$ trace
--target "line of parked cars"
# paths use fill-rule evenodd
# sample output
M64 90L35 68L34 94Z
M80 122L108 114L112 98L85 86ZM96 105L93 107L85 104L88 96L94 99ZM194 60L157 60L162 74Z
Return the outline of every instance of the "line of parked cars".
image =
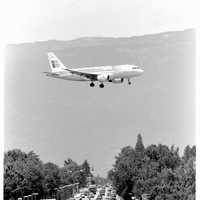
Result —
M92 185L91 185L86 188L80 190L80 192L75 195L74 196L74 200L116 200L116 190L110 185L100 186Z

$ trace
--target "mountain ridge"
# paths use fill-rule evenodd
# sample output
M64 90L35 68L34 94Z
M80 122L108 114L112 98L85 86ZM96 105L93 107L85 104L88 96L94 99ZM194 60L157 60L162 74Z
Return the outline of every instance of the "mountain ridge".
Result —
M32 45L39 43L37 44L52 43L71 43L79 41L85 41L87 42L93 40L101 40L99 41L108 40L127 40L134 39L147 38L151 38L161 36L161 37L166 35L179 34L185 33L191 35L189 34L194 34L195 30L196 29L183 29L185 30L170 31L155 33L139 35L132 36L126 37L110 37L102 36L104 37L96 36L89 36L81 37L73 39L67 40L58 40L54 39L31 42L27 42L14 44L9 44L6 46L10 47L8 46Z

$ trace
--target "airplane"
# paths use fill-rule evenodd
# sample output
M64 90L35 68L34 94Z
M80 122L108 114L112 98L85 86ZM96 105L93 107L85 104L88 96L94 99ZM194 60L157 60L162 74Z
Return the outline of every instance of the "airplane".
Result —
M90 83L90 87L94 87L95 85L94 81L95 82L99 82L99 86L100 88L104 88L104 84L105 82L118 83L123 83L126 78L128 81L129 86L131 83L130 78L139 76L143 74L144 70L139 67L140 66L125 64L126 65L105 66L86 67L82 68L70 68L65 66L56 56L53 52L49 52L48 54L47 52L50 68L51 68L51 72L44 72L46 75L51 77L56 78L67 80L78 81L89 81Z

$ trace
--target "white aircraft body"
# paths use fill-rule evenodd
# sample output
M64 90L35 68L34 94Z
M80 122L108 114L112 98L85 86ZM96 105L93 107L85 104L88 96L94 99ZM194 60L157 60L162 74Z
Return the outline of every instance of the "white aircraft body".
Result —
M77 68L69 68L64 65L55 55L54 53L50 52L49 51L48 56L49 63L51 70L51 72L44 72L46 75L55 78L77 81L90 81L90 86L93 87L95 86L94 82L99 82L99 87L102 88L104 87L104 83L107 82L118 83L122 83L126 78L128 81L129 86L131 83L130 78L135 77L142 75L143 71L140 67L133 65L126 64L126 65L104 66L91 67Z

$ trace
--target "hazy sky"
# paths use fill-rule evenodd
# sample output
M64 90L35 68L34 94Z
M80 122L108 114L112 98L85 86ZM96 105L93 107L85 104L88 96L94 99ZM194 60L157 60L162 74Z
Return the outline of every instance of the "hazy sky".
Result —
M86 36L130 36L138 34L143 34L155 32L193 27L197 25L197 1L193 0L112 0L61 0L57 1L53 0L25 0L15 1L7 0L5 2L6 10L5 8L4 13L6 36L6 41L12 43L27 42L32 41L53 39L62 40L74 39L74 38Z

